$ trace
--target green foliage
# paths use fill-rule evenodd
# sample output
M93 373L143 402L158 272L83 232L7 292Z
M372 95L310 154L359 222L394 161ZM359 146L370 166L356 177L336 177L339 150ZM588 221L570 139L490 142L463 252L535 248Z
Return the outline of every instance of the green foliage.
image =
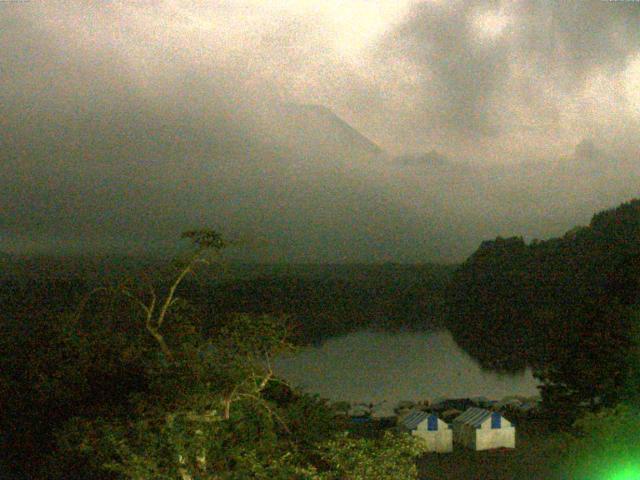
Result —
M171 346L171 355L138 355L133 357L145 374L145 389L129 394L129 406L122 415L77 418L58 433L59 445L72 459L75 451L76 459L90 470L96 468L98 459L110 471L124 478L224 478L243 478L243 472L260 467L268 474L277 465L290 465L290 461L273 459L284 458L277 423L282 423L278 405L263 396L262 391L275 380L270 362L272 357L289 348L286 338L287 330L278 319L266 316L254 317L239 314L212 337L204 337L198 327L198 318L188 318L189 309L182 309L179 315L167 315L162 335L171 335L166 344ZM106 333L87 345L91 346L117 339ZM83 351L74 333L64 337ZM163 346L151 341L150 345L160 352ZM117 340L113 347L124 346Z
M223 239L221 234L213 230L203 229L195 230L187 231L182 234L182 238L191 240L194 245L202 249L210 249L218 251L228 246L230 243Z
M625 350L628 358L620 363L626 367L625 374L626 381L620 397L623 401L614 406L602 408L593 412L583 412L573 424L571 432L563 435L561 470L565 478L578 478L586 480L616 479L623 480L640 478L640 445L637 440L640 429L640 325L636 308L629 316L634 322L629 328L630 336L630 347Z
M75 448L86 458L102 459L104 468L122 478L137 480L152 478L165 479L301 479L376 478L415 479L415 457L421 452L412 439L386 436L381 440L362 439L340 436L334 439L336 428L333 411L327 402L313 396L296 394L274 378L269 363L269 357L287 346L283 336L286 332L274 318L238 316L214 338L205 340L201 345L186 345L176 352L173 363L154 369L149 391L132 399L132 415L113 420L99 419L84 425L89 428Z
M372 478L415 478L414 459L418 452L409 440L386 436L381 440L366 440L336 435L335 411L325 400L295 392L274 375L272 358L290 350L289 330L283 320L269 315L236 314L213 330L205 330L197 311L175 297L178 285L202 254L197 252L177 272L165 294L150 283L140 290L130 283L110 290L131 301L135 308L130 312L135 334L129 337L119 335L110 323L96 329L97 336L80 335L81 316L75 316L60 332L60 341L69 346L81 368L80 378L86 378L89 365L100 360L91 353L95 347L107 359L113 355L105 353L123 350L117 361L125 358L144 373L144 388L130 392L121 412L84 412L57 431L58 452L64 453L64 458L52 458L52 471L73 471L87 477L136 479L287 479ZM218 237L207 232L188 232L188 236L202 249L221 248ZM345 451L350 459L343 458Z
M99 434L108 440L112 459L105 464L106 468L120 474L121 477L130 479L163 478L171 479L184 478L234 478L232 475L240 475L270 457L273 450L265 439L255 442L246 441L268 426L252 412L237 413L237 421L240 428L234 430L229 422L225 423L217 411L201 412L193 411L164 413L164 417L144 417L122 425L115 426L111 425Z
M287 438L301 452L306 455L312 455L317 445L331 438L340 430L346 428L346 423L336 418L336 410L327 400L321 399L318 395L303 394L292 392L292 399L286 403L280 402L283 406L282 413L282 418L288 429Z
M342 434L320 446L320 454L322 459L329 467L328 471L320 478L330 480L368 480L372 479L383 480L414 480L418 478L418 474L415 459L425 452L419 440L406 434L395 435L387 431L381 439L355 438L346 433Z
M568 478L595 480L626 477L616 477L631 468L637 474L640 470L640 445L637 439L640 428L640 410L625 404L621 404L613 408L604 409L597 413L588 413L576 422L575 426L579 429L580 433L572 439L565 454L564 469ZM628 478L638 478L636 475Z
M621 396L624 403L636 409L640 409L640 311L636 308L631 315L631 320L632 324L629 329L630 343L625 364L627 367L626 381L623 388Z
M631 321L633 314L632 309L612 302L603 313L595 311L584 315L591 319L589 332L581 336L566 339L562 349L558 349L551 361L534 373L542 381L541 392L544 406L554 414L550 417L559 420L562 425L569 425L585 410L595 410L604 406L612 406L622 398L628 381L629 363L629 354L632 344L629 333L632 328Z
M630 346L626 351L627 356L625 376L626 382L620 396L622 401L614 406L600 409L596 412L587 412L575 421L573 427L574 431L573 435L566 435L568 447L564 453L564 470L567 477L589 480L610 479L618 479L622 480L640 478L640 445L637 440L640 429L640 326L637 310L630 315L634 322L630 329Z

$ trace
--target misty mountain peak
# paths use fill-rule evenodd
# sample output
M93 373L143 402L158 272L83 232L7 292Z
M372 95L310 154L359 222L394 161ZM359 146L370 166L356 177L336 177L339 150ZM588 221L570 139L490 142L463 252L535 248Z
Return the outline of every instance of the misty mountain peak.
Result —
M328 107L318 104L283 103L279 111L287 137L293 140L297 146L309 151L324 152L342 152L351 155L379 155L383 150L372 141L340 117Z
M586 138L576 145L574 155L575 159L579 161L596 161L604 157L604 152L597 148L593 140Z

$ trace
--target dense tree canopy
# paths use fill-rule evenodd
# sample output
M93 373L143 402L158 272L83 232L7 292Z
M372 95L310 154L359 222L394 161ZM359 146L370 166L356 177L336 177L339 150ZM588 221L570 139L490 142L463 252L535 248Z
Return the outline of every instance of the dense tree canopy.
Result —
M459 343L485 366L505 370L518 370L528 365L535 367L538 375L544 382L543 394L549 405L565 404L569 410L584 404L614 404L624 383L627 368L626 353L631 346L629 332L634 305L638 302L640 271L640 200L634 200L618 207L595 215L589 226L574 228L563 237L529 244L516 237L485 242L455 273L446 295L447 323Z
M423 451L412 437L363 438L348 432L344 416L325 400L294 390L275 374L271 365L274 357L294 348L286 319L279 316L241 313L213 320L179 295L181 283L227 244L216 233L202 230L185 234L195 247L176 261L171 269L157 279L146 275L96 287L83 295L73 294L68 306L44 306L35 310L13 298L15 324L2 323L6 330L0 338L9 355L2 355L2 451L14 450L14 458L3 459L3 470L12 470L17 478L43 478L220 480L227 479L292 479L327 480L367 478L374 471L377 479L416 479L415 458ZM20 327L25 329L25 336L12 336Z

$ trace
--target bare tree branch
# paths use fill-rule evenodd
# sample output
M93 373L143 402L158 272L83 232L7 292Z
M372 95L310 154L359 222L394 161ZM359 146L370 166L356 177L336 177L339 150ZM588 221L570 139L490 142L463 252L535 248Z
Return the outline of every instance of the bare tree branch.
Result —
M187 274L192 271L192 267L194 262L193 259L179 274L171 286L162 306L156 323L158 327L161 327L163 323L168 309L174 297L177 288Z
M145 312L147 320L151 317L153 313L149 306L148 306L141 300L127 289L123 287L118 292L129 298Z

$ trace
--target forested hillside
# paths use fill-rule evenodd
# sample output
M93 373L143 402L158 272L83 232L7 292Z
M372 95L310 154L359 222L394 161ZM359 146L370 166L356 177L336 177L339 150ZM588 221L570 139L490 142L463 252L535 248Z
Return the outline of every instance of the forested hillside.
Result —
M513 371L530 364L538 369L538 375L549 384L550 389L571 384L573 393L582 399L603 401L614 395L625 373L625 353L629 343L629 329L632 325L633 307L638 301L638 287L640 276L640 200L634 200L595 215L588 226L573 228L562 237L526 244L521 237L501 238L484 242L454 274L446 293L447 324L457 341L486 367Z
M325 265L305 266L242 279L221 280L189 285L187 296L195 303L209 310L207 317L212 318L216 312L237 312L283 314L289 316L291 323L296 326L299 339L304 343L318 343L330 337L363 329L392 331L404 329L419 330L429 330L442 326L443 291L455 267L436 265L411 265L386 264L382 265Z
M267 313L287 316L296 329L298 340L304 343L318 343L330 337L366 328L377 330L393 331L402 329L427 330L442 326L443 292L456 266L428 264L407 265L391 264L303 264L281 265L222 264L200 271L198 277L187 277L179 290L179 295L197 305L205 319L222 318L231 313ZM0 274L0 299L3 303L5 314L9 316L18 305L27 305L31 308L56 309L74 308L85 293L106 280L112 281L128 275L134 277L141 273L158 271L159 259L112 258L82 259L26 258L10 261Z

